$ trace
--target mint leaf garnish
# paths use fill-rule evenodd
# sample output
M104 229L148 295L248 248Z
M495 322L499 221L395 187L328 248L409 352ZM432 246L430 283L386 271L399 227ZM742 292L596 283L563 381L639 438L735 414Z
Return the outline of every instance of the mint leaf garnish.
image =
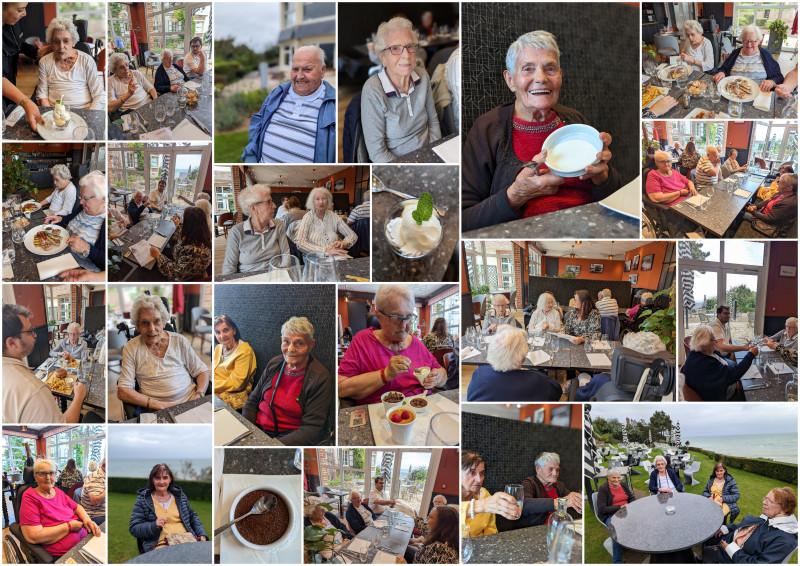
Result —
M433 211L433 199L431 193L425 192L419 196L417 208L412 212L412 216L418 225L421 225L423 221L427 221L431 218Z

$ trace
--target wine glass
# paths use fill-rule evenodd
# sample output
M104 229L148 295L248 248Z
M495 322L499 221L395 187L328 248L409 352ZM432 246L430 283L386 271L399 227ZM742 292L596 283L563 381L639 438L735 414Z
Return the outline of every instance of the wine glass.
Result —
M462 525L462 538L461 542L462 552L461 551L463 563L467 563L471 560L473 553L473 544L471 538L470 527L467 525Z
M167 100L166 108L165 109L167 116L172 117L175 113L177 108L176 99L174 96L169 96Z
M3 264L9 266L14 263L15 257L15 248L13 243L10 238L4 238L2 245L2 256Z
M166 110L163 105L157 105L155 109L155 117L158 123L162 125L166 118Z
M518 520L521 516L524 498L524 492L522 484L507 484L505 487L505 492L510 495L515 499L518 510L517 518Z

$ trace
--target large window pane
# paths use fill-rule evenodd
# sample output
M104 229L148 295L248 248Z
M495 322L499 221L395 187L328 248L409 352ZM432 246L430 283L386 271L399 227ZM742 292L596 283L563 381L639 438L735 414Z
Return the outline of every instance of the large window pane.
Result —
M717 291L718 273L711 271L681 270L682 299L681 303L684 309L684 319L685 336L691 336L699 324L710 324L716 316L715 310L717 305Z
M731 315L729 324L733 340L740 343L753 338L756 319L756 306L758 282L758 276L753 274L727 273L726 278L726 303L730 308Z
M764 260L765 244L761 242L746 241L740 240L727 240L724 244L725 263L761 266L764 264Z

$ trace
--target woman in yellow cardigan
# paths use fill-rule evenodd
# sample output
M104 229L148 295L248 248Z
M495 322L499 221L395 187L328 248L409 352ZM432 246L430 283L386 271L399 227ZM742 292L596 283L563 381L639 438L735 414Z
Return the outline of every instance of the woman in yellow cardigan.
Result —
M214 393L235 410L241 410L251 392L256 365L255 355L250 345L242 340L238 327L232 319L226 315L219 315L214 322L214 331L218 343L214 352Z
M490 495L488 490L482 487L485 476L485 463L482 457L473 452L463 451L461 458L461 524L469 526L471 537L475 537L497 533L496 520L496 513L510 520L514 520L519 517L520 511L514 498L507 493L501 492Z

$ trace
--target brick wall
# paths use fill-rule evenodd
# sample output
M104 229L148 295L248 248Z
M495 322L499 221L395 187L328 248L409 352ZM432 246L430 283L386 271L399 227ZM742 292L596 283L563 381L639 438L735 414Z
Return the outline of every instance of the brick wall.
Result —
M236 210L234 221L237 224L243 222L243 217L239 203L239 195L243 189L247 186L242 174L241 173L239 167L233 166L231 170L233 182L234 196L234 202Z

